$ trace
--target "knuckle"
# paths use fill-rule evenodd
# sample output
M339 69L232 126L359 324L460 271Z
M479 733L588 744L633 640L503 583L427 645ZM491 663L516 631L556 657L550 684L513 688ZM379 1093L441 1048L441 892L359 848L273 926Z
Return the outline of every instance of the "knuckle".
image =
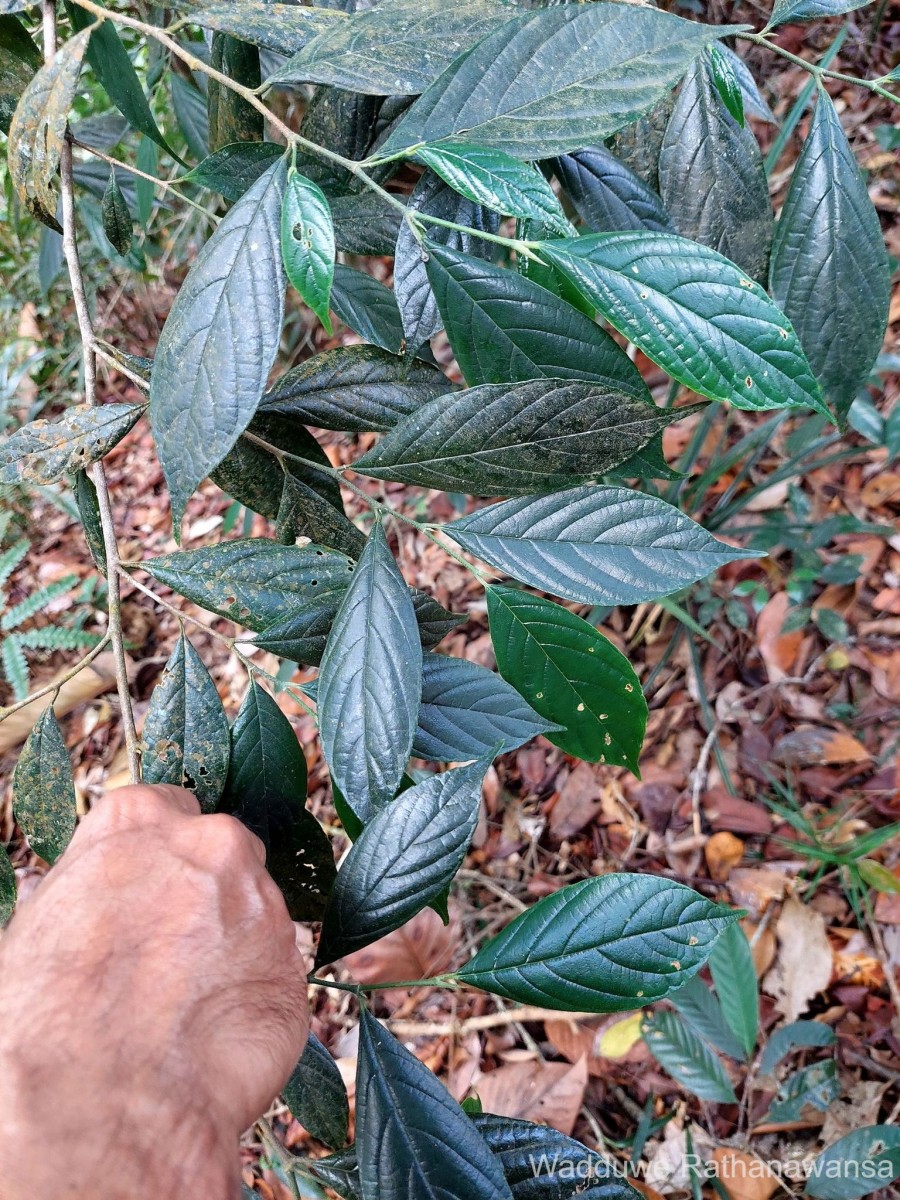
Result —
M227 814L219 813L206 816L198 826L198 842L201 853L213 864L228 864L236 861L241 862L257 861L254 851L255 836L237 819Z

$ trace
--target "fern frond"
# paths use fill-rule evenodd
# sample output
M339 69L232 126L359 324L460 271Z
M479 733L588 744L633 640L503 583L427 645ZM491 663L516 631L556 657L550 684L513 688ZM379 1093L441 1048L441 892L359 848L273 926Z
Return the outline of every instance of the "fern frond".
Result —
M0 586L6 581L25 556L30 548L28 540L24 538L18 541L0 555Z
M27 662L18 635L13 635L4 639L0 648L0 659L2 659L3 672L12 689L15 700L22 700L27 696L29 685L29 671Z
M29 649L54 650L75 650L92 648L102 640L102 635L81 629L68 627L46 626L16 635L22 647Z
M57 597L66 593L79 583L79 578L74 575L68 575L33 593L24 600L6 612L0 620L0 630L8 631L16 628L43 608L51 601Z

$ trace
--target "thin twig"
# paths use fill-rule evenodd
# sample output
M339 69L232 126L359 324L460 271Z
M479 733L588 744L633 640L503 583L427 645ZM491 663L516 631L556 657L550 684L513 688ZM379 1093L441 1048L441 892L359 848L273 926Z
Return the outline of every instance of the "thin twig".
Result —
M108 488L101 462L95 462L88 472L96 488L101 526L108 567L108 630L113 652L122 723L130 774L133 783L140 781L140 754L131 701L121 618L121 601L118 573L119 555ZM72 148L70 142L64 139L60 149L60 183L64 254L70 279L82 346L85 398L88 406L97 404L94 334L76 240ZM55 0L43 0L44 60L51 63L56 52Z
M423 1022L387 1019L386 1026L397 1036L401 1038L424 1036L463 1036L470 1033L528 1021L564 1020L575 1022L583 1020L596 1019L597 1014L563 1012L526 1005L504 1011L480 1015L460 1021L442 1022Z
M108 629L100 641L79 661L51 682L34 691L22 700L6 707L0 708L0 723L16 712L26 707L38 699L48 694L58 692L63 685L92 663L106 647L110 639L110 634Z
M98 158L114 168L118 168L168 191L195 209L212 222L217 224L219 218L189 197L171 182L146 173L135 167L75 138L69 134L68 139L72 144Z

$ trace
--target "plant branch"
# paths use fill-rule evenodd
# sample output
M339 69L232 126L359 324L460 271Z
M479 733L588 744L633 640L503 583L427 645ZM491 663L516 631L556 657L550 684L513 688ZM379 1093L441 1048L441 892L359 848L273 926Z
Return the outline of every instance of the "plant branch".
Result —
M765 47L796 65L800 66L819 81L824 78L833 79L865 88L890 101L900 104L900 96L883 87L878 80L868 80L828 69L812 63L772 42L770 31L765 30L760 34L747 32L736 34L737 37Z
M459 988L459 982L454 975L448 974L420 979L369 984L347 983L324 979L311 973L306 980L309 984L351 992L359 996L382 990L419 988L420 987L437 987L455 990Z
M16 712L26 707L38 699L51 693L57 693L63 685L92 663L108 645L110 638L108 629L100 641L80 660L51 682L34 691L22 700L6 707L0 708L0 723Z
M97 462L88 470L97 492L101 527L108 568L108 630L113 652L123 731L130 774L133 782L140 781L140 754L130 695L121 618L121 601L117 569L120 562L109 494L102 463ZM76 240L72 148L71 143L64 138L60 150L60 183L63 235L63 249L71 284L82 348L85 400L90 407L97 404L94 334ZM56 52L55 0L43 0L44 62L52 62Z
M179 190L174 183L146 173L137 168L79 140L68 133L68 140L74 145L115 168L120 168L129 173L148 182L152 183L177 196L212 222L217 223L219 218Z

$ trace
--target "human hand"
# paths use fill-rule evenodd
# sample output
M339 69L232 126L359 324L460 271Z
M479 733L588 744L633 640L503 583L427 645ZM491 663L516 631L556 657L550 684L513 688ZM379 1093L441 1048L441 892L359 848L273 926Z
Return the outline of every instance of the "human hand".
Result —
M80 824L68 849L34 895L15 916L0 943L0 1195L5 1200L115 1200L196 1196L209 1200L232 1200L238 1184L237 1140L282 1086L301 1053L308 1031L306 973L283 898L265 870L263 844L233 817L201 814L191 793L171 786L133 786L111 792Z

